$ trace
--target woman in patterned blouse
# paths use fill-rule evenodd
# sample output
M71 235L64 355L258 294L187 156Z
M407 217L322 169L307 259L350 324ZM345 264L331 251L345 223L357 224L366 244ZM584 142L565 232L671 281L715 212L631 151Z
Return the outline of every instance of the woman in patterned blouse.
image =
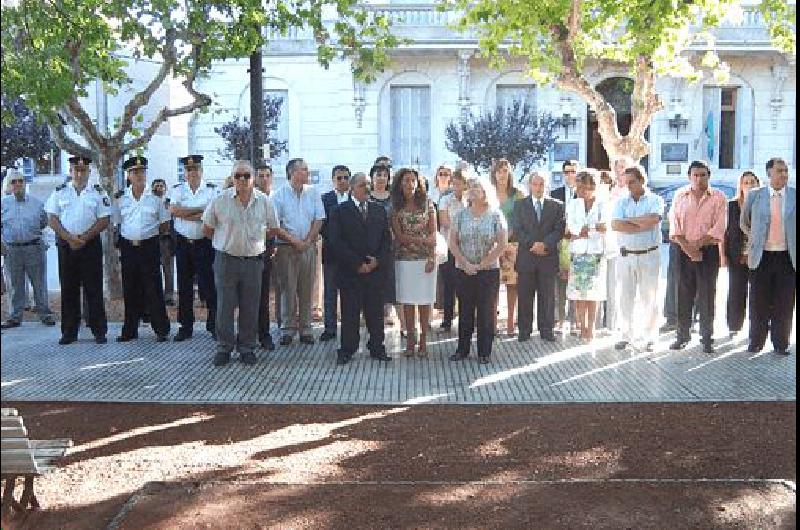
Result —
M408 168L402 168L394 174L391 194L392 200L392 212L391 221L395 247L395 263L396 301L403 305L407 330L406 356L413 356L417 345L417 334L415 318L416 308L419 307L420 336L417 353L421 357L427 356L427 335L430 324L430 307L435 300L437 269L435 258L435 251L437 227L435 209L428 199L424 184L416 170Z

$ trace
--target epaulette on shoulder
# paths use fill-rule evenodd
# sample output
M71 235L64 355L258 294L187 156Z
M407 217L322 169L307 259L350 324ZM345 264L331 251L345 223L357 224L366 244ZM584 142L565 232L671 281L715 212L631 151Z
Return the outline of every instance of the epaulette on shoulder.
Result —
M124 193L121 189L114 194L114 198L117 199L118 199L124 195Z
M60 191L66 188L66 183L60 185L55 188L56 191Z
M93 187L97 192L102 193L104 192L104 190L101 185L97 184L96 183Z
M209 182L205 185L209 188L216 188L217 186L216 184Z

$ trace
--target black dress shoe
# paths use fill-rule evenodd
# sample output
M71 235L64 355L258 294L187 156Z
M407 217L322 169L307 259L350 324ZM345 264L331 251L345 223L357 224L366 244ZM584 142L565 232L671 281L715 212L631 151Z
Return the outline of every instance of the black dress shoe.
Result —
M677 330L677 324L667 323L662 326L659 330L662 333L666 333L671 332Z
M260 344L262 348L268 351L275 351L275 346L272 338L270 334L266 334L265 336L260 339Z
M106 336L104 335L100 335L102 336L96 336L95 338L95 342L98 344L106 344L108 341Z
M468 353L457 352L453 354L449 357L450 362L451 361L461 361L467 358L468 357Z
M313 336L307 335L301 335L299 339L299 342L303 344L310 345L315 343Z
M682 339L678 339L670 345L670 349L673 350L683 350L688 345L689 341L689 340Z
M337 359L336 364L339 365L345 365L349 363L351 359L351 357L347 356L337 356Z
M49 326L53 326L57 324L56 323L55 318L51 315L45 315L41 320L42 324Z
M168 335L166 334L162 334L164 335L157 335L156 338L156 342L166 342L168 339Z
M712 354L716 352L715 351L713 344L708 342L704 342L706 343L703 343L703 352L708 354Z
M779 355L786 356L790 355L790 352L788 348L782 349L777 349L777 347L774 351L775 353Z
M63 345L65 345L73 343L77 341L77 337L71 337L63 336L59 339L58 344Z
M759 353L762 351L763 347L758 347L750 345L749 345L746 351L749 353Z
M445 322L443 321L440 326L440 330L448 332L451 331L452 327L452 322Z
M517 339L519 343L520 342L525 342L531 339L529 334L519 334Z
M488 364L490 363L490 359L489 356L479 356L479 363L482 364Z
M285 335L283 336L282 336L279 342L281 346L287 346L291 344L294 338L290 335Z
M256 364L257 360L255 355L254 352L245 352L240 355L240 360L243 364L248 365L252 365Z
M384 353L381 354L370 354L370 358L380 361L391 361L394 359Z
M335 332L331 332L326 330L320 335L319 340L321 342L325 342L336 338L336 334ZM303 342L303 338L301 335L301 342Z
M9 319L0 324L0 328L5 329L13 328L15 327L19 327L22 323L18 320L14 319Z
M540 338L545 341L550 342L558 342L555 336L552 332L550 333L540 334Z
M228 364L230 360L230 353L222 352L217 352L214 357L213 362L214 366L224 366Z
M188 339L192 337L192 331L185 327L180 327L177 333L173 339L176 342L180 342Z
M116 338L116 342L127 342L129 341L138 339L138 335L121 335Z
M623 340L618 342L617 342L614 347L617 350L623 350L629 345L628 341Z

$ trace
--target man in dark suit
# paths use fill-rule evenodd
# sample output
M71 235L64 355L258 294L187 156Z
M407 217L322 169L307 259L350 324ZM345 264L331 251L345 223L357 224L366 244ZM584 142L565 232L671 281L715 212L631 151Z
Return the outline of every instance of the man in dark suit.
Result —
M549 195L562 203L565 210L568 202L576 197L576 179L579 168L579 162L575 160L568 160L563 162L562 166L563 178L565 185L552 191ZM567 301L566 290L568 281L567 277L559 274L555 296L557 312L557 317L560 324L564 326L563 330L566 330L566 320L573 320L573 312L572 303Z
M329 250L337 265L336 281L340 291L342 316L340 348L337 352L337 364L347 364L358 349L360 340L360 317L363 310L369 335L368 348L373 359L384 361L393 360L385 353L383 311L385 278L390 250L390 236L388 220L383 206L369 202L369 182L365 174L357 174L351 181L351 198L332 211L328 227Z
M321 196L326 217L320 232L323 240L322 246L324 316L324 330L319 339L321 343L336 338L337 320L337 300L339 291L336 284L336 266L329 250L328 223L333 210L340 204L348 200L349 182L351 176L349 168L343 165L336 165L332 171L333 189Z
M514 205L513 222L513 231L519 243L519 250L515 266L518 276L518 319L519 333L518 340L522 342L528 340L532 330L534 296L537 302L537 326L542 339L554 343L555 280L558 273L558 246L565 230L565 209L561 201L545 196L545 177L538 172L533 172L529 177L530 197L517 200Z

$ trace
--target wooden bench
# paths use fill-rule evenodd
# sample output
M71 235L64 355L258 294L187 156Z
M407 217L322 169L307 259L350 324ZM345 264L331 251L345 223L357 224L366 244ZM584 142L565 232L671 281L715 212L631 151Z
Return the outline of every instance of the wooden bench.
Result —
M61 458L72 445L72 441L68 439L40 440L29 440L22 418L16 409L4 408L0 411L2 435L0 439L0 469L3 481L2 504L3 514L8 511L18 513L38 509L40 505L36 497L34 486L34 478L54 469L56 461ZM18 501L14 495L17 478L24 478L23 490Z

